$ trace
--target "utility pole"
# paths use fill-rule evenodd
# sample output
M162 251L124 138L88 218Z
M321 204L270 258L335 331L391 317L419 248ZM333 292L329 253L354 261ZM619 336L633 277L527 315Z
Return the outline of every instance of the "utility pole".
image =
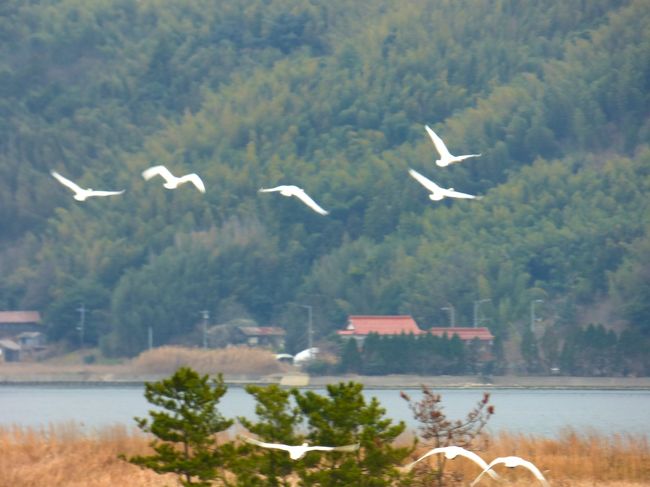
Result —
M82 303L80 307L75 310L80 313L80 321L78 326L77 327L78 332L79 330L80 344L80 348L84 348L84 339L85 323L85 319L86 309L83 302Z
M209 311L205 310L204 310L202 311L201 311L203 318L203 348L207 350L207 327L209 319Z
M536 321L535 314L535 304L537 303L541 303L545 302L541 299L535 299L537 300L532 300L530 304L530 329L532 333L534 330L534 325Z
M306 308L308 312L308 349L313 348L313 322L312 307L311 305L307 305L296 303L288 303L299 307Z
M153 330L151 325L149 325L148 328L148 350L152 350L153 346Z
M473 316L473 327L476 328L480 325L479 313L480 304L491 301L491 299L489 298L484 298L486 299L482 299L474 301Z
M306 305L298 304L298 306L302 307L307 309L308 313L308 347L309 349L313 348L313 327L312 306L310 305Z
M447 307L442 307L441 310L444 310L449 311L450 317L450 325L452 328L455 327L456 320L455 319L455 310L454 306L449 303Z

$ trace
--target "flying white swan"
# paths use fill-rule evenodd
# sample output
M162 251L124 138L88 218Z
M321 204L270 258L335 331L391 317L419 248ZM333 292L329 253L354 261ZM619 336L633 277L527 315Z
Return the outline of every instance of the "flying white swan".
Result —
M438 166L443 167L447 166L450 164L461 161L468 158L481 156L481 154L472 154L457 156L451 154L442 140L428 125L424 125L440 157L439 159L435 161Z
M322 215L327 215L329 212L325 210L314 201L310 196L306 194L304 190L294 185L281 185L273 188L261 188L259 192L280 192L281 195L288 197L294 196L300 199L305 204L318 213Z
M430 456L443 453L447 459L453 460L459 455L471 460L478 465L494 479L497 480L500 478L496 473L491 470L488 470L488 464L480 456L473 452L457 446L450 446L446 447L442 447L434 448L413 462L404 467L403 471L407 472L411 470L415 464Z
M288 452L291 459L297 460L305 456L306 453L310 451L337 451L350 452L358 450L359 444L332 447L324 446L309 446L306 442L301 445L291 446L282 444L262 442L248 437L243 437L245 441L266 448L283 450Z
M142 176L146 181L156 176L160 176L165 180L164 187L168 189L175 189L180 185L189 182L193 183L194 185L200 192L205 193L205 187L203 182L197 174L193 173L178 177L174 176L164 165L158 165L149 168L142 172Z
M490 463L472 483L470 487L473 487L485 473L490 471L495 465L502 464L509 468L513 468L519 466L526 468L533 473L533 474L544 487L549 487L549 484L538 468L530 462L519 457L513 456L506 457L501 457L497 458Z
M50 174L62 184L70 189L75 193L73 197L78 201L84 201L90 197L100 197L118 195L124 193L124 190L118 191L97 191L90 188L86 189L82 188L70 180L62 176L57 172L52 170Z
M413 169L409 169L409 174L432 193L428 197L434 201L439 201L446 197L471 199L480 199L481 197L458 192L451 188L446 189L439 186L435 183Z

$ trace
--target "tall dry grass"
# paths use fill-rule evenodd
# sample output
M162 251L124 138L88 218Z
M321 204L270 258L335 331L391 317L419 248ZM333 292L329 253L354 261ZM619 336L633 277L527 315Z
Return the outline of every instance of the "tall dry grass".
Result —
M231 347L223 349L194 349L175 346L164 346L144 352L134 359L131 365L134 370L141 373L158 374L172 374L181 366L188 366L203 374L214 374L219 373L235 375L265 375L283 372L287 367L277 361L272 352L255 348L243 347Z
M10 427L0 429L0 487L112 487L116 486L135 487L154 487L178 485L174 475L162 476L119 459L118 454L130 455L151 453L148 446L149 438L137 429L120 426L113 426L89 433L77 424L62 424L42 429ZM611 437L567 431L556 440L523 435L501 434L489 440L485 449L478 453L488 461L499 456L518 455L531 461L540 467L553 487L637 487L650 485L650 450L647 438L621 435ZM460 458L447 462L446 471L455 475L457 482L450 481L444 485L466 485L479 474L479 469L472 462ZM505 485L539 485L525 469L506 470L502 465L496 469L506 480ZM480 482L482 486L503 485L486 478ZM422 445L418 454L425 451Z
M538 467L553 486L605 486L614 487L650 485L650 444L647 436L619 435L606 436L595 433L580 433L567 428L557 439L552 439L520 434L502 433L486 440L484 446L477 453L488 463L497 457L518 456L530 461ZM459 480L459 485L465 485L480 473L480 468L470 461L459 457L448 462L444 470ZM509 482L515 485L539 485L530 472L522 468L509 469L501 465L495 467L496 471ZM481 485L488 486L500 485L489 477L481 481ZM421 445L416 453L421 454L428 450ZM435 460L431 459L431 465L435 465Z
M128 455L148 452L147 438L141 432L116 426L88 435L77 424L63 424L41 429L12 427L8 428L0 428L0 487L89 487L109 487L120 486L155 487L175 484L175 476L162 476L140 468L118 458L121 453Z

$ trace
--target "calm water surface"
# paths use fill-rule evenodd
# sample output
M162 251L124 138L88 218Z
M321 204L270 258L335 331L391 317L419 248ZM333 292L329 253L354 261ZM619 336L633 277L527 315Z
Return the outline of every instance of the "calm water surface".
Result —
M582 432L593 431L608 435L616 433L642 434L650 437L650 391L548 390L494 389L489 392L496 411L489 424L492 432L502 431L521 432L552 437L568 426ZM0 426L16 425L39 427L52 423L75 422L90 430L117 424L134 425L133 416L146 416L150 406L144 398L142 386L88 386L2 385L0 389ZM447 415L453 419L462 419L482 396L482 390L454 389L439 389ZM391 419L405 421L411 430L417 426L405 401L399 397L399 389L391 390L368 390L364 392L367 397L376 396ZM254 417L254 402L242 388L231 386L218 407L223 415L230 418L238 416ZM420 397L419 390L405 390L414 400Z

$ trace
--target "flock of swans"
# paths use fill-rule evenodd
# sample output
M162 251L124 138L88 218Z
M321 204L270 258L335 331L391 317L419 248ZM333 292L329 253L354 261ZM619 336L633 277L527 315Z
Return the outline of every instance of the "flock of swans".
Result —
M164 180L163 188L175 189L186 183L192 183L200 193L205 193L206 189L203 181L197 174L193 173L178 177L174 175L163 165L156 165L143 171L142 175L145 181L160 175ZM409 174L430 192L429 198L433 201L439 201L446 197L450 198L473 199L481 197L455 191L452 187L444 189L428 178L413 169L409 169ZM321 215L329 215L328 211L323 208L300 187L293 185L280 185L272 188L260 188L258 192L277 192L286 197L295 197L311 209ZM74 199L78 201L84 201L88 198L112 196L123 194L125 190L113 191L85 189L55 171L51 171L51 175L62 184L74 192ZM472 157L477 157L482 154L472 154L457 156L451 154L442 140L429 126L425 125L426 130L430 137L439 156L435 163L440 167L445 167Z
M544 486L549 485L539 470L531 463L518 457L509 457L497 458L489 464L475 453L460 447L452 446L440 448L434 448L401 470L410 471L415 464L433 455L444 454L447 460L462 456L471 460L481 467L482 471L471 485L473 486L486 474L495 479L500 478L492 469L495 465L502 464L509 468L520 466L527 467ZM205 185L199 175L192 173L177 177L163 165L155 165L143 171L141 176L147 181L158 176L164 180L163 188L173 190L186 183L191 183L200 193L206 193ZM359 449L359 444L336 446L310 446L306 443L293 446L275 443L269 443L250 438L244 437L246 442L265 448L287 451L292 460L299 460L311 451L328 451L351 452ZM453 188L443 188L417 171L409 169L409 175L430 192L429 197L432 201L439 201L444 198L477 199L481 197L455 191ZM323 208L300 187L293 185L281 185L271 188L259 188L260 193L278 192L283 196L296 198L312 210L321 215L329 215L328 211ZM51 175L67 188L73 191L74 200L83 201L91 197L103 197L121 195L125 190L113 191L86 189L52 170ZM457 156L451 154L440 137L428 126L428 125L424 125L440 157L434 162L441 168L482 154L472 154Z
M550 485L538 468L532 463L517 456L499 457L488 464L480 456L473 452L458 446L450 446L434 448L400 470L408 472L419 462L433 455L444 454L446 458L452 460L459 456L469 459L478 465L483 470L469 486L474 487L486 473L495 480L501 479L497 473L493 471L494 466L501 464L508 468L523 467L529 470L540 483L545 487ZM310 451L329 451L352 452L358 450L360 445L354 444L339 446L309 446L306 442L299 445L289 445L263 442L249 437L241 437L247 442L265 448L282 450L288 452L291 460L298 460L302 458Z

